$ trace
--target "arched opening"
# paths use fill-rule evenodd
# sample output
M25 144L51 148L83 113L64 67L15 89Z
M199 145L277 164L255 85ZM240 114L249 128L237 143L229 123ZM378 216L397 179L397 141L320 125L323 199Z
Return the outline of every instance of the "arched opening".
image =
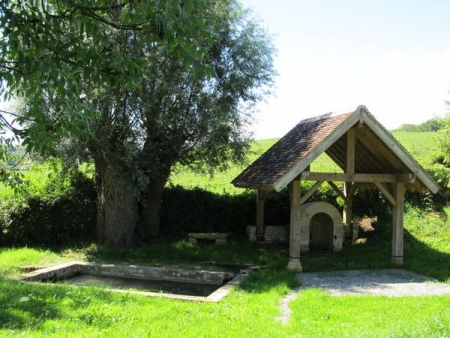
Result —
M333 220L328 214L320 212L316 214L311 218L310 223L310 235L309 250L315 252L333 252Z

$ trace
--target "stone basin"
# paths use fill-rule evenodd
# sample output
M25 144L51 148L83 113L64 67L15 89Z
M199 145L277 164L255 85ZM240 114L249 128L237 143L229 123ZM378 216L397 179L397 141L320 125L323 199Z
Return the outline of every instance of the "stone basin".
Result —
M104 282L110 280L112 288L108 288L107 291L136 294L146 296L154 296L185 300L214 302L218 302L228 294L247 275L248 271L243 269L239 274L227 272L182 269L165 267L153 267L129 265L103 264L80 262L70 262L51 267L37 270L22 275L16 279L23 281L47 283L50 282L66 282L70 285L72 279L77 281L73 286L86 285L105 285ZM212 292L208 295L199 296L187 294L176 294L161 292L143 291L139 291L135 289L117 288L117 284L121 281L134 281L134 285L138 285L145 281L177 283L203 286L216 286L211 288ZM88 284L79 281L84 279L90 281ZM99 280L98 284L95 284L94 280Z

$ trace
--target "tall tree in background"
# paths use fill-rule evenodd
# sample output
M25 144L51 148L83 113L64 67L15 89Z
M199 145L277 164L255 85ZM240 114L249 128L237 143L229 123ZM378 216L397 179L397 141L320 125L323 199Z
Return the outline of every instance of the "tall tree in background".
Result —
M14 125L4 115L15 115L10 111L0 111L0 129L9 129L23 140L29 151L33 150L43 154L52 154L59 140L68 136L90 137L88 122L96 116L89 102L83 99L91 88L96 88L98 93L119 83L123 86L132 85L147 71L140 57L133 57L118 50L110 39L111 34L122 32L138 32L145 35L148 43L157 42L164 45L168 52L173 53L187 65L193 67L200 72L209 70L198 67L205 51L202 47L209 37L207 29L209 25L201 14L210 3L206 0L191 0L185 3L177 0L143 1L111 0L70 0L66 1L52 0L7 0L0 3L0 96L5 102L15 97L25 98L27 105L27 117L18 117L18 123L30 122L26 126ZM0 157L8 156L8 152L1 146ZM41 109L46 106L51 108L51 112ZM193 37L200 37L201 43Z
M95 145L99 135L99 122L105 119L102 113L108 109L107 100L113 91L122 94L134 87L147 72L148 67L142 54L127 53L128 44L119 39L140 35L147 45L156 44L199 75L210 71L200 63L206 52L204 48L210 43L209 29L211 25L203 14L212 2L208 0L192 0L185 2L174 0L147 1L75 0L63 1L53 0L12 0L0 2L0 95L4 102L16 97L24 101L23 109L20 114L10 111L0 110L0 130L8 129L13 133L0 135L0 160L6 160L11 156L12 140L21 140L26 147L27 152L35 152L45 156L58 155L57 148L71 140L77 139L81 144ZM2 168L2 179L7 180L9 176ZM119 111L113 104L114 100L108 105L115 111ZM107 242L111 243L114 234L110 234ZM125 241L120 237L116 242ZM122 227L127 226L124 220Z
M52 74L52 69L32 69L33 80L44 73L52 82L40 86L36 83L31 87L21 82L11 89L26 98L27 105L22 120L27 124L21 135L30 149L38 149L42 152L52 152L55 144L76 146L91 155L95 162L98 199L97 235L102 243L120 245L131 245L135 231L143 237L158 235L161 194L173 166L178 163L200 169L216 170L225 167L229 161L241 161L248 146L249 135L248 128L252 119L253 106L269 93L275 74L273 66L273 48L271 40L252 17L238 2L231 0L197 2L200 6L188 8L198 23L187 26L200 28L187 34L177 32L174 39L159 39L147 29L123 29L129 10L124 7L105 8L96 30L88 25L96 34L85 34L84 26L65 21L67 31L81 36L80 49L86 43L85 53L91 56L77 69L77 58L55 62L56 74ZM175 41L174 46L182 45L175 52L167 46L167 41ZM57 39L63 45L71 38L61 34ZM70 15L85 15L74 8ZM6 76L9 91L12 81ZM48 135L56 136L47 144ZM177 2L166 1L166 6Z
M241 162L248 147L253 106L269 93L275 74L273 63L274 48L269 37L252 18L249 11L245 10L235 1L224 0L215 2L204 15L215 25L210 25L211 45L204 45L207 55L202 61L202 66L212 70L211 76L199 76L194 68L186 66L159 44L149 44L141 34L134 34L122 40L127 42L121 49L143 57L148 68L146 73L133 88L113 87L99 103L100 118L94 121L91 128L96 136L87 146L95 162L99 196L97 229L99 238L105 243L130 244L136 230L141 237L157 236L159 232L159 214L163 189L175 164L187 165L197 169L211 170L224 169L229 161Z
M437 145L437 150L433 157L433 162L429 169L432 173L437 182L442 186L446 188L450 188L450 113L448 113L446 117L438 119L440 127L436 132L435 138ZM447 101L445 105L450 106L450 101Z

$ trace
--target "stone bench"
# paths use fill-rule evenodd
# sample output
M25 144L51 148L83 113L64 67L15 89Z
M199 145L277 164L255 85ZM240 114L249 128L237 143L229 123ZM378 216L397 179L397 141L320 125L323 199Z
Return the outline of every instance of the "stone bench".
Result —
M227 243L228 235L228 233L189 233L188 235L190 243L197 244L197 240L214 240L216 245L222 245Z

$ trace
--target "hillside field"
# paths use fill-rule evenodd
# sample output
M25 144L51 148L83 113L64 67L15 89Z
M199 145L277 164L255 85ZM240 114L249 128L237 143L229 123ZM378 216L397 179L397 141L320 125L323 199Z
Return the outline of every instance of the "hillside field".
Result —
M234 178L250 164L275 143L279 139L267 139L252 142L251 152L245 164L240 166L234 165L230 165L229 169L225 172L220 172L216 173L212 176L205 174L196 173L182 168L176 168L171 177L168 185L179 185L188 188L199 188L220 194L225 192L231 194L240 194L244 189L234 187L231 182ZM436 151L435 132L393 132L392 134L423 167L431 162L433 154ZM323 154L311 164L311 170L321 172L341 172L340 168L325 154Z

